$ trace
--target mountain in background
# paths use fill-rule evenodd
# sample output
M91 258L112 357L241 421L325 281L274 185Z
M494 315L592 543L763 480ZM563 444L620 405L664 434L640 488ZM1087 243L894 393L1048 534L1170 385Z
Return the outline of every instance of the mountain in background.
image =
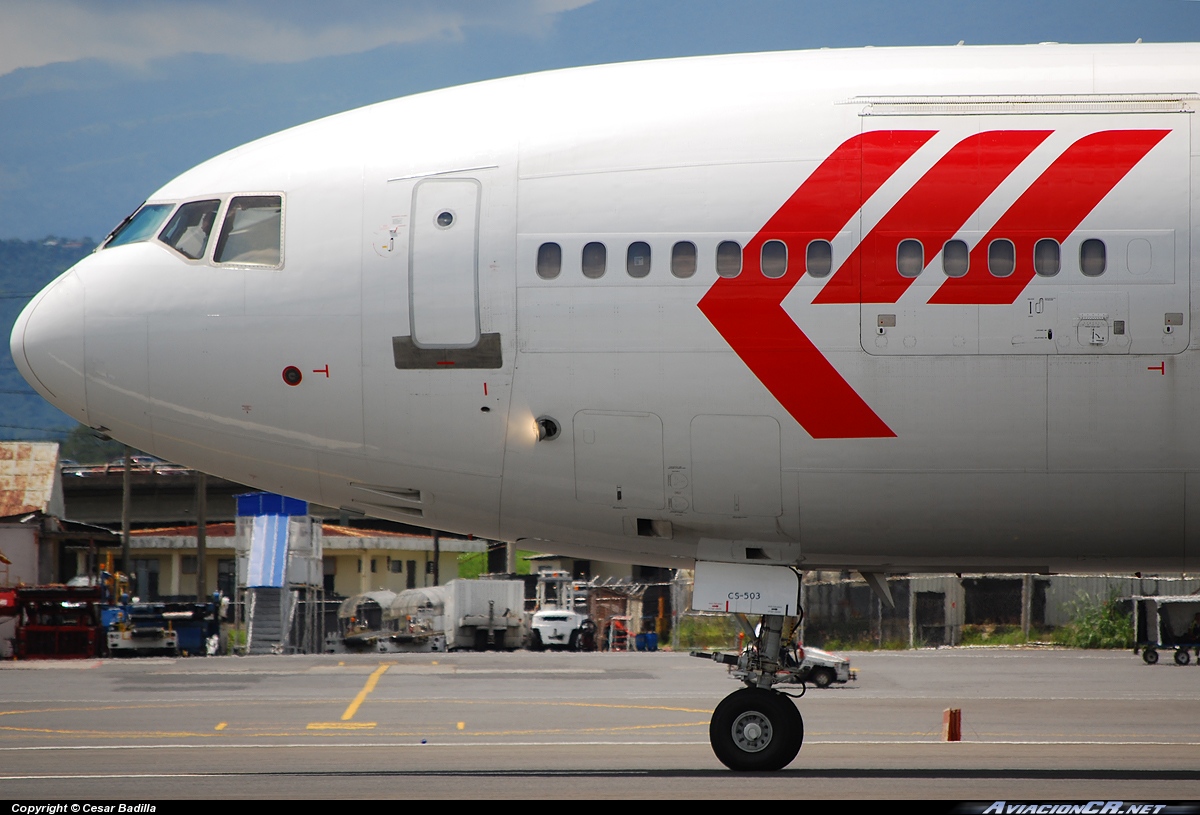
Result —
M94 249L96 244L92 239L70 239L48 237L38 241L0 240L0 323L3 351L0 355L0 440L63 440L79 423L51 405L35 392L18 372L12 359L8 340L17 317L33 296L56 277Z

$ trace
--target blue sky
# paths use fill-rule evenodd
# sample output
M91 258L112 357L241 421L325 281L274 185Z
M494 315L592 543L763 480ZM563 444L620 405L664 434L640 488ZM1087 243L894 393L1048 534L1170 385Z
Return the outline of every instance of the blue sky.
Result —
M1191 0L1013 0L994 4L971 0L747 0L390 0L266 0L0 0L0 238L36 239L48 234L100 238L154 189L188 167L239 143L313 118L405 94L480 79L583 64L700 54L825 47L1016 43L1200 40L1200 2Z

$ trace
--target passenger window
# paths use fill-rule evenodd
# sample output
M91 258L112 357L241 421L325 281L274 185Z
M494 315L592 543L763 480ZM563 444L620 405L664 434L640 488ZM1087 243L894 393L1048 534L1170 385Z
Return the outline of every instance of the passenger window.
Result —
M742 268L742 248L736 241L722 241L718 246L716 252L716 271L719 276L729 278L737 277L740 273Z
M606 268L606 248L604 244L599 242L589 242L584 247L582 253L582 270L585 277L597 279L604 275Z
M548 242L540 245L538 250L536 270L539 277L548 280L557 278L561 272L562 252L560 245L553 242Z
M190 259L199 259L204 255L217 210L220 204L220 200L206 200L182 204L159 235L161 241Z
M897 248L897 270L901 276L908 278L914 278L918 276L925 266L923 246L920 241L913 239L905 239L900 242Z
M966 275L969 269L969 250L965 241L956 239L946 242L943 247L942 258L943 271L947 277L962 277Z
M761 252L761 266L762 274L769 278L779 278L786 274L787 268L787 247L784 242L777 240L770 240L763 244Z
M823 278L829 275L832 269L832 247L830 242L825 240L813 240L808 244L806 252L806 270L810 276L817 278Z
M682 241L674 244L672 249L671 268L672 274L678 278L689 278L695 274L697 267L697 250L694 243L687 241Z
M1084 275L1094 277L1103 274L1106 269L1106 248L1104 242L1099 239L1087 239L1080 246L1080 269Z
M651 265L651 250L649 244L645 242L639 241L630 244L627 253L627 271L630 277L637 278L642 278L648 275Z
M143 206L119 225L110 235L104 244L104 249L125 244L145 241L150 239L157 233L163 222L174 208L174 204L152 204Z
M224 220L214 256L215 262L275 267L281 265L282 196L241 196L232 199Z
M988 245L988 270L994 277L1001 278L1011 276L1015 268L1015 247L1011 240L1004 239L995 239Z
M1037 275L1045 277L1055 276L1059 273L1061 266L1061 245L1054 239L1041 239L1036 242L1034 249L1034 268Z

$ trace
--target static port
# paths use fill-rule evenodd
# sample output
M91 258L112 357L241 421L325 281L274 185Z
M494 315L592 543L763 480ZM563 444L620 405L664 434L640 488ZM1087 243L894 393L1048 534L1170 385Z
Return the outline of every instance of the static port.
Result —
M302 380L302 373L296 366L288 366L283 370L282 375L284 382L290 386L297 386Z

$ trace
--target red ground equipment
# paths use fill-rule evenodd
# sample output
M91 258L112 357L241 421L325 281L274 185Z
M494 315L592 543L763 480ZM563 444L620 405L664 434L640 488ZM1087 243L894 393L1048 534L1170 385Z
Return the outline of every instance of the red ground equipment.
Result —
M16 588L16 598L18 617L14 649L17 660L41 659L95 658L101 655L104 639L99 610L102 603L102 588L97 586L85 587L42 586Z

